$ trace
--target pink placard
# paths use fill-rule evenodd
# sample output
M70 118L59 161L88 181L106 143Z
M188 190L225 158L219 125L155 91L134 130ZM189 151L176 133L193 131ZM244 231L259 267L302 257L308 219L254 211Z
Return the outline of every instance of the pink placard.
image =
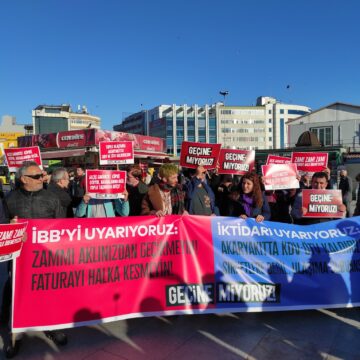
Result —
M180 166L187 168L191 168L195 169L199 166L203 166L206 169L212 169L216 168L221 146L221 144L216 144L202 143L182 141L180 160Z
M86 191L91 197L101 199L111 199L122 198L121 194L125 191L126 181L126 171L110 170L86 170Z
M10 172L16 172L22 165L23 161L33 161L37 163L42 168L42 162L40 154L39 146L34 146L32 147L14 148L10 148L4 149L6 159Z
M291 158L291 162L296 164L299 171L308 172L313 172L311 173L322 171L327 167L328 161L328 153L318 152L293 152Z
M267 160L266 165L275 164L286 164L291 163L291 159L288 157L279 156L275 155L268 155L268 156Z
M219 163L218 172L220 174L227 174L242 175L254 169L255 155L255 151L251 150L222 149L221 148L218 163Z
M134 149L132 141L103 141L99 143L99 155L100 165L123 164L134 164Z
M291 164L278 164L262 165L262 171L263 177L262 179L266 190L273 190L288 189L299 188L299 182L297 179L297 169L295 164L289 163Z
M342 218L345 213L339 210L339 206L343 204L341 190L303 189L302 192L302 206L305 210L303 217L314 218Z
M20 255L21 248L23 243L22 240L27 226L27 222L17 222L19 223L7 224L0 224L0 261L7 261L15 258Z

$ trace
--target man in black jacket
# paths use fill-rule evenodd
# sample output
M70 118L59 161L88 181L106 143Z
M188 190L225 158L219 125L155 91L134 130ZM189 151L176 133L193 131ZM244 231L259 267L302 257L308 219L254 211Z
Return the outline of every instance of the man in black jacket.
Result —
M59 167L52 172L51 177L50 183L47 190L55 194L59 198L64 215L63 217L69 218L73 218L74 214L72 204L72 199L68 191L70 181L68 172L65 168Z
M18 171L18 178L20 181L20 188L11 192L5 200L8 210L10 219L22 218L23 219L60 218L65 217L59 199L47 190L43 189L43 172L35 162L29 161L22 164ZM65 334L59 331L46 331L45 334L49 338L57 345L64 345L68 342ZM8 343L4 345L4 350L6 357L10 358L16 355L20 345L20 340L16 340L14 345L11 339ZM11 300L11 270L10 275L4 290L4 302L10 298Z

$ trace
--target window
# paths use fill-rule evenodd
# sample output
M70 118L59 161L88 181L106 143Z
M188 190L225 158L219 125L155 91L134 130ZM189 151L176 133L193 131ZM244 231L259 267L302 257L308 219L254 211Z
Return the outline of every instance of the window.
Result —
M268 110L268 114L271 114L272 112L272 110Z
M289 108L288 113L290 115L303 115L308 113L308 111L296 110L290 110Z
M332 139L333 137L333 128L331 127L320 127L316 128L310 128L310 131L314 133L322 144L325 146L329 146L333 145Z
M268 119L268 123L271 124L272 123L272 119Z
M269 132L271 133L272 132L272 128L269 128Z
M269 137L269 141L272 141L272 137Z
M284 114L284 109L280 109L280 114Z

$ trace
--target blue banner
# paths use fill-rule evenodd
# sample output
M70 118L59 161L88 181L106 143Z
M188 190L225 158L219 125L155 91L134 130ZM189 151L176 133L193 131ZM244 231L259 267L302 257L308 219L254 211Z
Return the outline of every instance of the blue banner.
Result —
M304 226L271 222L256 223L253 219L242 220L233 218L218 217L212 219L212 231L214 247L214 258L216 289L216 303L218 308L226 308L239 311L258 311L300 309L328 307L342 307L360 305L360 248L359 244L360 234L360 216L348 219L325 222L314 225Z

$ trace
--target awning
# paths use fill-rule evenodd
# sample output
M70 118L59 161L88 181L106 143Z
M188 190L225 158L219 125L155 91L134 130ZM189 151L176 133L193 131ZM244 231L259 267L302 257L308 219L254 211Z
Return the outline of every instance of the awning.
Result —
M134 152L135 158L147 158L149 157L159 159L164 159L170 156L170 155L165 153L159 152L146 151L142 150L136 150L135 148Z
M85 147L80 149L58 150L54 151L50 151L42 152L41 154L41 158L44 159L56 159L63 158L80 156L84 156L86 151Z

